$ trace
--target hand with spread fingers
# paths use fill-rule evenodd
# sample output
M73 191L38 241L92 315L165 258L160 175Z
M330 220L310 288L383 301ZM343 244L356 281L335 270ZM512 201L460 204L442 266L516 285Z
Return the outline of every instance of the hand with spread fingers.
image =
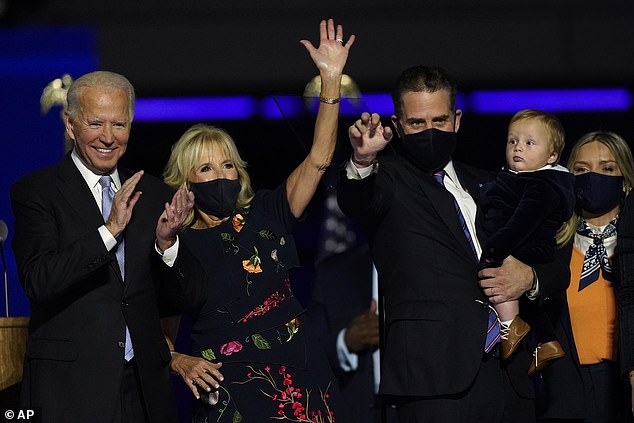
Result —
M130 221L134 207L141 196L141 191L135 191L136 186L143 175L144 171L138 171L131 177L124 182L121 187L114 196L112 207L107 221L104 225L116 239L122 233Z
M320 42L318 48L315 48L311 42L307 40L300 41L308 51L312 59L322 75L322 79L326 75L330 76L335 75L340 77L343 71L348 56L349 50L355 40L355 36L352 34L344 44L343 28L342 25L335 25L333 19L329 19L320 21Z
M194 205L194 194L181 188L174 195L171 203L166 203L164 211L158 219L156 231L156 238L158 247L163 251L172 246L175 242L177 233L182 227L185 221L190 215Z

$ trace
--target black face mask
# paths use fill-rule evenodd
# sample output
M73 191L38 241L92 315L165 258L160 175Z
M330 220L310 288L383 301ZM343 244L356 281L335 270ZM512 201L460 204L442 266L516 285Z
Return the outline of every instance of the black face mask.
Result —
M220 218L228 217L236 206L238 196L241 188L239 180L219 179L200 183L190 183L190 190L195 194L195 204L198 209L206 214Z
M412 134L403 135L403 150L402 155L411 161L417 167L426 172L432 172L442 168L448 163L456 147L457 141L455 132L447 132L432 128L424 131Z
M589 172L575 176L575 192L577 200L577 206L581 209L595 215L600 215L609 211L616 207L624 196L623 187L624 176L613 176L605 175L593 172Z

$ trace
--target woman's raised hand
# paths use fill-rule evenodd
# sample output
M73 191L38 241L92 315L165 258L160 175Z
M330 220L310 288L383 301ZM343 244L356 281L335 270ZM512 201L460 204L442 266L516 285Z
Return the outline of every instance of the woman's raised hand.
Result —
M315 48L311 42L307 40L300 41L308 51L313 61L319 70L321 74L332 75L341 75L343 71L348 55L349 50L355 40L355 36L351 35L346 42L344 39L343 26L335 24L333 19L329 19L320 21L320 42L318 48Z

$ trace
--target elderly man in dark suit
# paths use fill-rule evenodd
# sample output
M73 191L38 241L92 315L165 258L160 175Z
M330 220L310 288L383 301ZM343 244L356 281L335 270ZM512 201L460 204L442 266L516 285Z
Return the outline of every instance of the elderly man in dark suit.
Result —
M398 416L401 423L422 422L535 422L532 385L527 375L530 357L525 350L505 362L498 358L496 343L500 338L496 317L488 304L519 297L526 293L534 293L538 287L531 268L509 256L500 268L482 270L478 276L478 259L481 251L476 228L476 202L480 184L491 177L486 173L451 160L462 113L455 106L456 86L442 68L416 66L403 72L397 81L393 94L395 114L391 119L402 141L401 149L385 149L392 137L391 128L382 126L378 115L365 114L348 130L354 152L340 179L338 202L344 213L364 224L367 230L373 259L378 270L380 291L385 317L385 348L381 353L381 394L388 396L397 404Z
M69 89L65 122L66 132L74 142L74 149L55 165L30 174L18 181L12 189L12 205L16 219L13 245L23 288L30 300L31 316L22 390L22 407L36 409L36 416L43 422L176 422L177 416L168 369L170 352L161 331L156 287L160 279L161 259L155 248L155 238L164 234L174 236L161 214L178 203L179 208L191 208L191 199L181 191L172 196L170 189L158 180L140 172L134 174L116 165L126 151L134 109L134 89L126 78L114 73L101 71L87 74L77 79Z

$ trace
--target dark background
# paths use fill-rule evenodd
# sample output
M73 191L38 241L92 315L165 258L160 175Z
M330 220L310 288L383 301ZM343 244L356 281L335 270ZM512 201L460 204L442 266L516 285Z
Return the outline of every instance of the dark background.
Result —
M158 0L63 0L0 0L0 217L9 225L8 260L12 315L28 315L28 303L19 286L10 247L13 220L8 195L11 183L26 173L59 160L62 154L62 129L57 108L44 115L39 111L39 97L45 84L67 72L75 77L91 70L106 69L125 74L136 87L138 98L237 95L261 97L272 95L301 95L306 84L317 72L298 40L306 38L318 44L318 20L330 17L345 25L346 38L351 33L358 35L346 68L364 93L387 92L401 69L419 63L443 66L455 77L463 94L478 90L617 87L631 89L634 84L634 9L629 1L553 1L512 2L455 0L451 2L410 0L395 1L275 0L266 1ZM249 164L256 188L276 186L300 162L310 142L310 120L289 121L254 119L209 122L229 130ZM509 114L479 114L467 109L463 117L457 158L481 167L496 169L503 164L503 145ZM172 143L194 122L135 122L125 164L160 176ZM566 127L568 144L589 130L608 129L632 139L632 109L616 112L557 112ZM298 295L308 295L312 281L310 275L319 246L324 189L317 196L297 237L308 279ZM347 154L345 130L354 118L342 117L341 158Z
M631 1L605 0L601 2L560 0L522 2L482 0L427 1L245 0L107 0L0 0L0 218L9 225L9 240L4 245L8 261L10 316L29 315L28 303L20 287L10 246L13 224L8 191L13 182L26 173L58 161L63 153L63 129L57 108L44 115L40 111L39 98L45 85L67 72L75 77L100 68L125 74L135 86L138 98L238 95L261 97L272 95L301 95L307 82L317 73L299 40L305 38L318 45L318 20L331 17L345 26L346 39L351 32L357 35L346 69L364 93L387 92L400 71L417 63L443 66L455 77L463 94L480 90L613 87L634 88L634 10ZM287 121L258 118L209 122L229 130L247 162L256 189L280 184L304 156L311 141L312 119L307 117ZM512 113L481 114L465 109L455 158L492 170L503 165L506 127ZM303 267L291 274L300 299L308 300L322 236L323 200L334 184L333 176L339 163L350 153L345 132L353 117L341 117L339 153L296 236ZM172 144L193 122L135 122L124 164L160 176ZM568 145L590 130L613 130L631 141L634 135L632 108L617 112L557 112L566 129Z

